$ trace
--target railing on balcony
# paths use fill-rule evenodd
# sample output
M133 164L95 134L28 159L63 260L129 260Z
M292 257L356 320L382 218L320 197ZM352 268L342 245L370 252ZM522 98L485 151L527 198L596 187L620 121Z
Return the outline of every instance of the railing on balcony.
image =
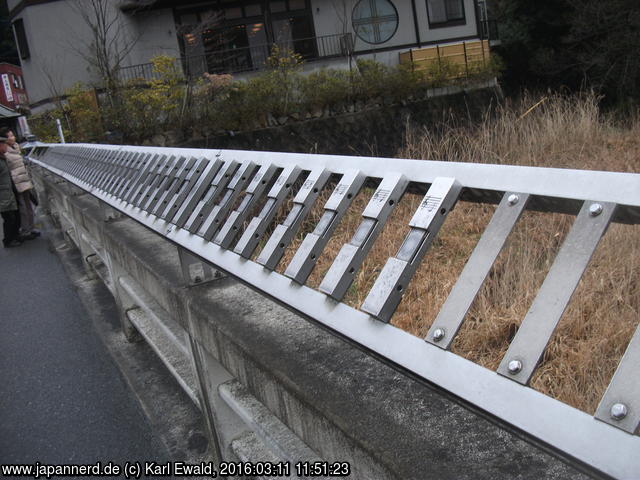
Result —
M499 40L498 24L496 20L485 19L487 20L481 20L480 25L480 31L481 39L484 39L492 41Z
M348 56L353 50L353 41L352 34L344 34L330 35L293 40L286 42L271 43L239 48L214 50L202 55L192 56L175 59L176 67L182 70L186 79L189 80L200 77L203 73L213 73L217 74L250 72L264 69L275 44L282 50L290 50L300 55L305 62L311 62L324 59ZM120 80L125 82L135 80L151 80L159 76L154 70L152 62L120 68Z

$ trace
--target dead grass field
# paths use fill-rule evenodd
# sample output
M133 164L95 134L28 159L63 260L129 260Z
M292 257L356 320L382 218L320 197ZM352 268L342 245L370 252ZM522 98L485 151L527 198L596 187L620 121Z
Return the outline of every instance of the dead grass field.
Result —
M435 135L426 130L411 132L398 157L455 161L635 172L640 172L640 120L616 124L600 114L594 95L572 97L552 96L541 98L524 97L518 104L507 104L498 108L497 114L474 126L447 125L442 133ZM531 382L533 388L589 413L593 413L640 319L640 226L614 224L609 228L598 249L551 341L541 364ZM525 212L495 264L469 313L452 349L455 353L491 369L496 369L534 298L575 218L567 215ZM449 216L440 234L422 263L392 320L394 325L420 337L424 337L491 217L495 206L460 202ZM422 196L407 194L398 205L357 276L344 301L358 309L387 259L395 254L408 230L407 224ZM360 215L374 189L364 189L356 198L317 263L307 285L317 288L341 246L350 239L361 219ZM292 246L287 251L278 268L282 273L307 232L311 231L321 215L324 202L332 190L329 186L324 192Z

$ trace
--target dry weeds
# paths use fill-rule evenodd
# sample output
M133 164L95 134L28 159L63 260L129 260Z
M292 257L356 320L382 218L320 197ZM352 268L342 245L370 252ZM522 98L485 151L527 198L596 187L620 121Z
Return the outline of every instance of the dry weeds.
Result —
M456 161L636 172L640 171L640 120L618 125L599 113L597 97L588 94L574 97L552 95L541 98L525 96L517 103L508 103L497 108L496 114L475 125L461 125L452 120L435 134L426 129L410 132L399 157ZM593 413L640 319L640 227L616 224L609 228L555 333L531 384L533 388L584 411ZM525 212L491 271L451 349L456 353L490 369L496 369L540 287L573 221L572 215ZM392 320L394 325L420 337L424 337L491 217L495 206L460 202L448 217L442 230L417 272ZM358 309L387 259L395 254L408 230L407 223L422 197L408 193L398 205L359 272L344 301ZM360 214L374 190L365 188L356 198L317 263L307 285L316 289L341 246L350 239L361 219ZM282 273L306 234L312 231L333 188L330 184L324 191L292 245L287 250L277 270Z

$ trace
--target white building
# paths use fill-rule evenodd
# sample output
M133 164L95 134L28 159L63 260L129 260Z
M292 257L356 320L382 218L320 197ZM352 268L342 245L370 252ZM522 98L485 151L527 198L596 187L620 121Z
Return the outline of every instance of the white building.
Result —
M9 7L31 106L35 111L46 106L51 98L62 93L77 82L90 83L97 81L96 73L89 68L85 57L93 38L89 26L82 16L88 12L91 16L94 2L105 9L104 16L112 23L109 41L122 57L120 78L146 77L151 74L150 59L156 55L163 54L175 57L185 72L192 77L204 73L229 73L250 72L261 68L274 42L292 49L305 59L309 68L326 65L335 67L346 66L349 51L358 58L372 58L390 65L397 64L401 53L429 46L465 42L487 38L489 30L483 0L225 0L202 1L146 0L8 0Z

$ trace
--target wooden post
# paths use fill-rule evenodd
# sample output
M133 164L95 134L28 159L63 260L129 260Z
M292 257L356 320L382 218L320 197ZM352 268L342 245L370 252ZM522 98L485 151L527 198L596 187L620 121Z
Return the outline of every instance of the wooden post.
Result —
M485 47L484 49L485 41L486 40L481 40L481 47L483 62L483 66L486 66Z
M463 42L463 49L464 53L465 67L466 76L468 79L469 73L468 64L467 51L466 46L466 42Z

